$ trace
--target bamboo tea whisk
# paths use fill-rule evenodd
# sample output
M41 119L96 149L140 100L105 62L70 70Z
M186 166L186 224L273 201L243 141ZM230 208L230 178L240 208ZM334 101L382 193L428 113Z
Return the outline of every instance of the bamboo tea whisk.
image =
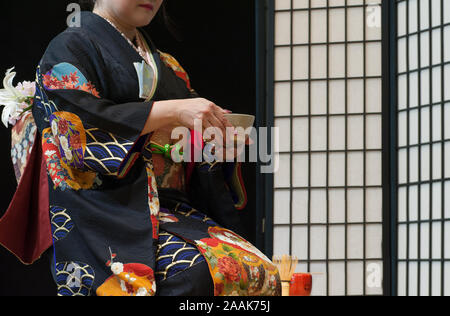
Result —
M282 285L282 296L289 296L290 287L290 283L293 275L296 269L298 262L297 257L293 256L284 255L280 257L273 256L273 261L278 267L281 279Z

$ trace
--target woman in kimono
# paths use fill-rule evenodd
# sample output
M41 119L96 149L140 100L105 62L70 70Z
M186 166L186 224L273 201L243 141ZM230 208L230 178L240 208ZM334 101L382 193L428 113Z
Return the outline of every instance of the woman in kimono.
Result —
M224 116L227 111L198 95L191 86L188 75L172 56L158 50L142 27L150 23L162 5L163 0L96 0L94 12L82 11L80 27L71 27L53 39L37 67L35 97L31 115L37 130L35 141L9 210L0 223L0 242L26 264L34 263L46 249L53 246L51 268L59 295L140 296L163 295L280 295L279 271L266 256L235 232L242 232L237 212L245 206L246 196L240 173L240 164L235 162L174 162L170 154L176 141L170 138L173 127L182 126L194 130L194 119L202 119L203 129L213 127L222 131L231 126Z

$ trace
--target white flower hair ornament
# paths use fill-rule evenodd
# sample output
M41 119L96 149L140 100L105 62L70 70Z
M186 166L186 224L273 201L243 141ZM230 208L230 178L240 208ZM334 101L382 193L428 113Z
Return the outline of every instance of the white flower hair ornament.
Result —
M20 83L14 88L13 81L17 72L13 72L14 68L13 66L12 68L8 69L3 80L3 89L0 89L0 106L4 106L1 117L2 122L7 128L9 123L13 127L23 114L32 108L35 91L35 82L24 81Z

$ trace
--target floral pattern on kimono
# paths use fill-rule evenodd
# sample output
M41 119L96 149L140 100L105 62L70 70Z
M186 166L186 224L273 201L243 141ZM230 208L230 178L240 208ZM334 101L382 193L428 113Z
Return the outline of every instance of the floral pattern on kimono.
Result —
M12 129L11 134L11 157L17 182L19 182L23 173L30 154L33 147L37 130L34 119L30 112L28 112L21 116Z
M159 53L162 61L164 62L164 64L172 69L178 77L185 81L186 84L188 89L192 92L194 91L191 86L190 79L187 73L175 58L171 55L162 51L158 50Z
M74 66L69 63L61 63L56 65L49 71L43 76L43 83L44 87L48 90L66 89L73 90L80 90L91 94L100 99L100 94L92 83L86 79L84 75Z
M277 267L263 254L255 247L238 235L226 229L217 226L209 228L209 233L211 237L196 241L197 246L207 260L215 286L215 296L266 296L279 295L281 288L281 283Z
M89 171L82 171L71 167L67 165L61 155L60 144L53 135L51 128L48 128L43 131L42 144L43 151L46 161L48 174L52 180L55 189L58 188L63 191L67 189L79 190L84 189L92 189L101 184L101 180L95 172Z
M133 263L125 264L118 262L114 262L114 260L118 255L114 253L111 253L111 259L106 264L112 271L113 275L104 282L97 290L97 296L154 296L156 289L156 283L153 269L145 265Z

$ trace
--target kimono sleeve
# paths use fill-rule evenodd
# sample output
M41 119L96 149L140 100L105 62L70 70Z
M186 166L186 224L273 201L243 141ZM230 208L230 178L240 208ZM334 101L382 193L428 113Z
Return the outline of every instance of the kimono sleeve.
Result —
M36 85L37 89L33 114L43 119L47 128L43 134L45 140L47 135L59 151L60 159L71 168L94 171L107 176L116 176L120 178L125 176L139 156L146 140L150 135L141 135L152 108L154 101L142 102L117 103L107 98L106 87L101 85L106 80L114 80L103 75L104 61L98 54L95 45L75 32L64 33L53 40L43 57L37 71Z

